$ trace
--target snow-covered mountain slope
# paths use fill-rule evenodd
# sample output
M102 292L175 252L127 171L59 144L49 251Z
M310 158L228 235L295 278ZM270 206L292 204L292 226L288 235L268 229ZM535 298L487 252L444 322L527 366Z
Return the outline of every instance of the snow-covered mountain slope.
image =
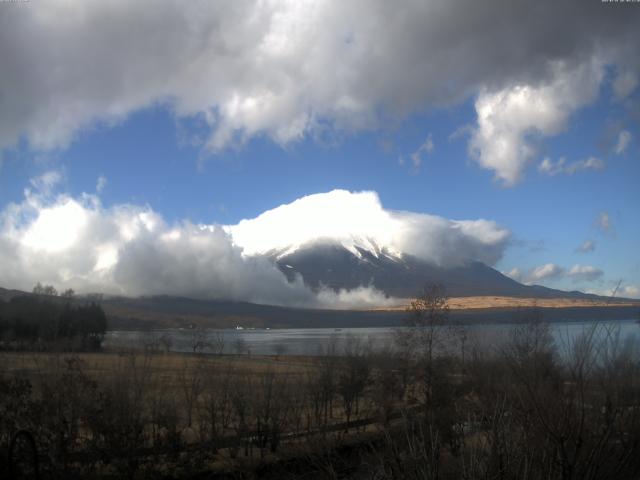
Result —
M384 209L376 192L352 192L341 190L335 190L331 192L307 196L290 203L265 212L254 219L244 220L236 225L224 227L236 245L242 248L244 255L276 255L281 258L294 253L304 246L321 242L337 244L358 258L365 252L377 258L381 254L398 258L404 255L410 255L439 266L451 266L463 264L472 259L492 265L500 258L510 238L509 231L488 220L449 220L438 216Z
M292 281L299 274L306 284L313 289L328 287L336 291L354 289L360 286L368 286L373 287L391 297L411 298L420 294L426 284L439 284L445 287L447 294L451 296L469 296L484 295L547 298L571 297L580 298L589 296L578 292L566 292L538 286L523 285L481 262L471 261L453 266L439 266L410 255L389 255L384 251L378 251L377 256L365 249L359 249L357 256L338 243L325 241L308 244L291 253L273 258L282 272Z
M224 228L245 257L267 257L274 261L291 282L301 276L306 285L317 290L327 287L336 291L372 287L392 297L414 297L428 282L445 285L449 294L454 296L491 295L556 297L567 296L566 292L520 284L490 267L499 260L510 239L509 231L489 220L449 220L439 216L384 209L376 192L335 191L307 196L265 212L257 217Z

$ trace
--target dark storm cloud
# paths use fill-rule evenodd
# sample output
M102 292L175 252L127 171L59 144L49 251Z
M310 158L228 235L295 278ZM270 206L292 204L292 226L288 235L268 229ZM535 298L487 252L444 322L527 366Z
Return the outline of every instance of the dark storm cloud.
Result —
M44 2L0 3L0 146L14 145L23 135L37 150L69 145L78 132L97 123L115 124L135 110L159 103L168 105L178 117L201 115L211 128L206 147L216 150L263 132L281 144L331 128L355 130L377 127L381 121L439 105L453 104L482 92L493 93L519 85L539 86L557 79L559 69L569 83L582 64L612 65L618 73L615 92L625 96L637 85L639 60L636 51L640 13L638 5L572 1L394 2L383 1L321 2L124 1ZM484 164L506 182L516 182L517 173ZM589 88L585 96L566 106L569 111L590 100Z

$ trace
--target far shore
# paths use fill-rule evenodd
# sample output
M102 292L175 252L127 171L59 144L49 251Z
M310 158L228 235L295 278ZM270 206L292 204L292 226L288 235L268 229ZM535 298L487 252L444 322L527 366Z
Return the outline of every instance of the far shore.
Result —
M512 297L490 296L476 296L472 297L451 297L448 301L449 309L454 310L471 310L513 308L574 308L613 307L640 307L640 300L622 299L612 298L614 299L570 298L528 298ZM388 307L387 306L372 308L373 311L399 311L406 310L411 304L411 299L405 299L400 305Z
M171 328L205 328L234 329L238 326L260 329L299 328L348 328L371 327L395 327L405 324L410 298L398 306L350 310L324 309L300 309L251 304L216 302L160 300L145 301L105 301L103 305L109 319L110 330L147 330ZM464 324L518 323L527 321L534 315L540 315L547 322L606 320L624 320L640 318L640 302L627 299L576 299L566 298L544 299L495 296L476 296L472 297L451 297L449 303L451 320Z

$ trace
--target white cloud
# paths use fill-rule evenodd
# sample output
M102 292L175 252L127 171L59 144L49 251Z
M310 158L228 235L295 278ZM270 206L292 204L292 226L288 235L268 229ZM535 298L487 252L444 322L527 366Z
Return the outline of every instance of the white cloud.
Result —
M581 265L577 264L572 266L567 273L567 276L575 282L584 281L593 281L603 276L603 271L595 267L587 265Z
M30 185L38 192L42 194L49 194L55 187L61 183L63 176L61 172L57 171L49 171L41 175L30 179Z
M470 124L466 124L456 128L448 137L448 142L453 142L468 136L472 136L475 130L474 126Z
M170 107L178 119L198 117L208 125L201 142L214 151L261 134L281 144L329 132L375 128L392 119L465 100L486 86L476 105L480 113L480 161L507 183L517 181L520 169L505 164L527 162L530 147L525 140L529 129L545 135L554 133L572 111L588 101L593 85L598 83L599 74L582 76L579 67L566 67L560 74L554 66L571 60L601 57L606 64L624 64L615 87L621 94L630 91L637 69L632 46L639 13L594 3L577 8L575 3L535 2L389 2L385 0L339 2L238 0L234 2L93 0L73 2L56 0L3 9L0 21L0 62L4 69L0 81L0 148L16 144L22 137L35 149L66 147L78 133L97 124L110 126L122 121L132 112L160 104ZM507 109L501 118L482 116L488 105ZM518 100L523 100L533 112L516 114ZM513 130L508 127L504 115L520 120ZM493 140L511 142L502 153ZM487 132L492 125L498 132Z
M571 114L579 108L593 101L597 93L603 74L603 67L598 61L590 61L577 66L570 66L563 63L554 64L554 75L550 81L536 84L518 84L497 90L485 90L478 97L475 103L475 108L477 115L477 127L474 131L469 142L469 151L481 167L494 171L496 179L501 181L505 186L513 186L521 180L524 170L533 158L535 153L534 138L556 135L565 129L567 121Z
M335 238L352 248L356 244L376 249L374 243L442 263L462 261L464 256L489 262L499 258L509 239L509 232L486 220L454 221L423 214L384 210L374 192L354 193L339 191L309 196L233 226L196 225L186 221L169 224L152 208L121 204L106 209L96 195L83 194L78 199L65 194L54 195L27 191L23 202L10 204L0 213L0 285L29 290L37 281L55 285L58 289L72 288L79 292L101 292L126 295L169 294L206 298L219 298L296 306L365 307L395 304L395 300L368 286L336 293L326 288L314 293L299 278L290 283L269 258L258 254L292 243L299 244L328 237Z
M593 266L575 264L569 270L563 267L553 263L547 263L542 265L532 268L525 272L516 267L507 272L502 272L507 276L522 283L529 284L543 283L568 278L575 282L590 282L598 279L603 276L603 271Z
M100 175L97 180L96 185L96 192L98 193L102 193L105 188L106 188L108 181L106 177L102 175Z
M543 265L536 267L532 270L528 274L526 279L527 283L533 283L545 280L551 280L556 279L561 277L565 274L566 270L564 268L552 263L548 263Z
M621 287L618 292L618 296L623 297L640 299L640 286L632 285L628 285Z
M564 157L560 158L555 164L549 157L545 157L538 167L538 172L545 173L549 175L554 176L563 171L563 168L566 161Z
M626 150L631 140L631 134L628 130L623 130L618 134L618 138L615 146L614 151L617 155L623 154Z
M553 176L562 173L569 175L572 175L578 172L588 170L601 170L605 168L605 163L600 159L594 157L590 157L586 159L568 163L564 157L560 158L556 163L547 157L539 165L538 170L542 173Z
M608 297L612 297L615 291L615 298L625 298L640 299L640 287L636 285L627 285L621 286L616 290L615 288L605 288L587 289L585 292Z
M337 292L326 288L319 291L317 301L319 305L342 309L359 308L389 307L400 306L404 305L407 301L400 299L388 297L381 292L371 287L361 286L351 290L342 289Z
M388 210L383 207L376 192L364 192L354 193L343 190L335 190L327 193L310 195L268 211L253 219L241 221L238 225L225 227L235 242L248 256L296 249L303 245L327 238L337 240L348 249L357 254L356 245L373 250L385 248L391 252L407 253L439 265L454 265L472 259L494 264L501 256L510 239L509 231L488 220L450 220L427 214Z
M587 170L601 170L605 168L605 164L602 160L595 157L589 157L589 158L582 160L577 161L570 164L565 167L565 172L570 175L572 175L577 172Z
M524 277L522 272L519 268L515 267L510 270L502 273L508 277L509 277L519 282L524 282Z
M161 216L148 208L128 205L103 208L98 198L90 195L74 198L64 195L48 198L33 195L22 203L9 205L0 215L0 284L29 290L37 281L53 284L61 288L72 288L79 292L101 291L106 293L131 295L169 293L201 297L238 299L267 303L314 303L316 297L299 282L289 283L271 263L263 259L245 260L221 227L205 229L187 222L168 226Z
M422 163L423 155L427 155L431 154L435 147L431 132L426 139L420 147L416 151L412 153L410 157L413 164L414 169L417 170L419 169Z
M595 250L595 243L594 241L589 239L590 240L585 240L576 250L577 252L582 253L586 253L591 252Z

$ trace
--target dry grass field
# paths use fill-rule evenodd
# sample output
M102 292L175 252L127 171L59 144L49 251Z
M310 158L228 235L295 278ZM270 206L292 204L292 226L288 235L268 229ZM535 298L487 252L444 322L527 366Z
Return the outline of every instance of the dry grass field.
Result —
M611 300L593 299L557 298L526 298L499 296L471 296L469 297L452 297L448 299L448 305L451 310L494 309L511 308L530 308L534 307L547 308L572 308L576 307L587 308L613 306L620 307L624 306L632 307L636 306L640 307L640 301L624 300L615 299ZM379 310L400 311L406 309L410 303L410 299L406 299L401 305L391 308L383 308Z
M9 375L18 375L34 378L41 375L48 376L58 373L67 368L67 360L72 357L80 359L82 369L88 376L97 380L103 380L120 375L124 371L131 370L132 366L143 369L146 375L160 379L164 389L178 386L179 380L185 371L190 371L195 368L212 371L230 371L238 375L260 375L270 373L295 377L303 375L316 369L318 365L314 357L292 356L226 355L222 356L175 353L147 355L142 352L124 352L111 351L83 353L19 352L0 351L1 371Z

